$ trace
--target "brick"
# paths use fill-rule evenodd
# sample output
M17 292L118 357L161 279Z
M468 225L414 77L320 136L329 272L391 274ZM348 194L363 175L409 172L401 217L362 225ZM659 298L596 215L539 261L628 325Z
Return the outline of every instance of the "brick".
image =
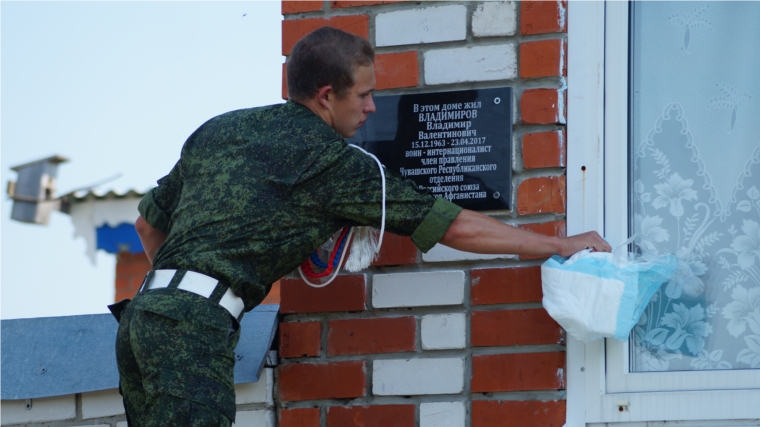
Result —
M313 31L325 26L334 27L361 37L368 38L369 30L369 19L368 15L348 15L346 16L335 16L328 19L322 18L312 18L282 21L282 55L288 55L296 42Z
M307 285L303 280L294 278L285 278L281 280L281 298L280 313L288 314L293 313L331 312L338 311L365 311L367 294L366 285L366 276L361 274L352 274L350 275L340 275L328 286L321 288L314 288Z
M541 302L543 298L540 266L533 267L499 268L471 269L471 303L475 305Z
M420 427L464 427L466 420L466 410L464 402L437 402L433 403L420 403Z
M401 265L416 264L418 260L418 250L412 241L410 237L401 236L386 232L384 235L381 249L377 259L372 262L371 266L384 266Z
M425 83L429 85L482 81L513 79L517 77L517 57L514 43L494 45L440 49L428 51L424 53L425 73Z
M274 368L265 368L262 372L257 382L241 383L235 385L235 399L236 405L259 403L270 405L274 404L273 396L274 380Z
M416 359L376 360L373 364L373 394L377 396L400 396L438 394L457 394L462 392L464 387L464 358L424 358Z
M122 396L119 393L118 389L113 389L101 391L81 394L82 412L82 419L88 419L120 415L125 413Z
M549 177L539 177L526 179L519 184L517 192L517 210L519 215L523 215L543 213L565 213L566 200L565 197L565 176L551 176Z
M368 6L390 4L402 2L408 0L385 0L363 1L351 1L341 0L339 1L331 1L330 4L331 8L342 8L355 7Z
M377 81L376 90L381 90L397 88L412 87L417 86L419 82L417 51L404 52L381 54L376 55L374 61L375 73ZM389 233L386 233L385 239ZM416 246L415 248L415 257L416 255Z
M501 427L505 425L504 420L510 420L509 425L522 426L561 427L565 424L566 404L565 400L553 401L521 401L515 400L507 401L477 400L472 402L472 427Z
M371 262L370 266L392 266L416 264L418 259L418 250L412 241L410 237L400 236L385 231L382 244L379 254ZM347 253L346 259L351 256L350 247Z
M523 164L525 169L560 167L566 167L566 137L564 131L549 131L547 132L538 132L528 133L523 136L522 144Z
M281 401L297 401L321 399L338 399L362 397L366 395L366 365L364 361L347 361L345 362L321 363L317 364L309 363L280 365L278 376L278 390Z
M566 237L566 225L565 221L552 221L552 222L525 224L519 225L519 228L546 235L557 237ZM519 259L523 260L545 258L554 254L547 254L543 255L521 255Z
M127 423L127 421L119 421L121 422L117 422L116 427L129 427Z
M271 285L270 290L264 300L260 303L261 305L276 304L280 304L281 299L280 296L280 290L281 286L279 280Z
M520 78L526 78L546 77L555 76L566 76L566 42L561 39L554 39L552 40L545 40L520 43Z
M273 410L252 410L248 411L236 411L236 420L232 427L277 427L277 425Z
M301 1L285 0L281 2L281 12L283 15L299 13L310 12L322 10L323 6L323 1L319 0L307 1Z
M520 101L520 110L522 122L526 124L565 124L564 92L556 89L528 89L523 92Z
M278 427L320 427L320 408L297 408L295 409L282 409L279 414L279 420Z
M288 98L287 74L286 69L286 63L282 63L282 93L281 95L282 99L287 100Z
M373 427L415 427L415 405L411 404L397 404L395 405L385 405L353 406L349 407L335 406L328 407L326 427L346 427L350 426Z
M517 255L505 254L480 254L462 251L457 250L440 244L437 244L427 252L422 254L422 260L425 262L440 262L465 261L499 259L516 259Z
M125 251L117 253L117 263L149 263L148 259L144 252L134 253Z
M29 423L36 423L50 421L73 419L76 417L76 395L69 395L46 398L37 398L33 400L33 404L31 409L27 410L25 406L25 400L3 400L0 404L0 413L2 413L2 425Z
M510 36L515 35L517 18L515 2L509 1L507 2L487 2L479 4L473 14L472 21L472 31L474 36L479 37L506 36Z
M447 5L441 6L387 12L378 14L375 19L375 42L377 47L441 42L462 40L466 39L467 11L465 5Z
M136 260L132 259L127 261L121 261L121 257L118 261L117 259L116 268L116 277L129 276L137 276L144 277L152 268L151 264L147 259L147 257L145 257L144 261Z
M416 318L411 316L403 317L362 319L333 320L329 322L328 349L328 355L367 354L374 354L411 351L415 351Z
M294 322L282 323L279 325L280 337L280 344L279 349L281 357L286 358L309 357L316 357L320 355L321 347L321 323L317 321L312 322Z
M546 353L526 353L486 355L472 356L472 377L471 388L472 392L487 392L565 389L565 352L548 352Z
M506 310L478 311L472 312L471 323L471 345L475 347L553 344L563 344L563 335L561 327L552 319L544 309L527 309L525 310Z
M390 274L377 274L373 276L372 297L372 304L374 308L411 307L447 305L459 305L463 303L464 293L464 271L440 271L438 272L402 273Z
M566 225L565 221L559 220L561 221L553 221L541 223L520 224L519 228L525 229L534 232L546 235L558 237L566 237Z
M567 21L566 17L567 9L567 5L566 1L524 1L520 3L520 31L522 35L533 34L555 33L567 31Z
M461 349L466 347L466 318L464 313L454 313L450 314L441 314L424 316L421 321L421 342L423 350Z
M123 276L119 277L117 276L115 280L115 301L119 301L126 298L132 298L136 294L140 287L144 278L140 276Z

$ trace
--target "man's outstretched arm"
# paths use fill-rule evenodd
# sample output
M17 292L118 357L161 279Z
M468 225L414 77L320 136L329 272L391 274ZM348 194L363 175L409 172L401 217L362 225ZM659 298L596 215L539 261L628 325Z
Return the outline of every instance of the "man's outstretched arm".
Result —
M461 211L441 239L440 243L458 250L476 253L491 254L508 254L541 255L557 254L566 257L586 248L592 248L596 251L610 252L612 247L595 231L588 232L565 238L549 236L525 230L505 224L495 219L467 209Z
M137 232L149 261L153 264L153 260L158 249L167 238L167 234L151 226L142 216L139 216L135 224L135 228Z

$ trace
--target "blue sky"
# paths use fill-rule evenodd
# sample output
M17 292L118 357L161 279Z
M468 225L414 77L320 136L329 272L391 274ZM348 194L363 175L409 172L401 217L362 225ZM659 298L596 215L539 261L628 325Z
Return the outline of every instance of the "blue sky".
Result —
M281 102L280 2L0 2L1 27L0 100L0 159L2 188L17 175L8 168L58 153L72 160L59 166L58 181L59 194L120 173L123 177L104 185L101 189L148 189L175 164L184 140L204 121L226 111ZM55 316L106 312L114 292L115 256L99 252L95 266L85 254L85 241L74 238L70 217L55 211L48 226L22 224L9 219L11 202L3 196L0 224L0 318Z

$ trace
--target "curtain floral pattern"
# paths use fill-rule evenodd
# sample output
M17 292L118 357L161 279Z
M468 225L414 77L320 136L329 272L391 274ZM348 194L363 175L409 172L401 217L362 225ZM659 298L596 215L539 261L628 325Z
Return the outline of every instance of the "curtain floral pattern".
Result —
M673 252L693 274L677 275L657 291L631 336L631 370L637 372L760 368L760 125L760 2L639 2L632 6L631 94L631 170L630 209L633 230Z

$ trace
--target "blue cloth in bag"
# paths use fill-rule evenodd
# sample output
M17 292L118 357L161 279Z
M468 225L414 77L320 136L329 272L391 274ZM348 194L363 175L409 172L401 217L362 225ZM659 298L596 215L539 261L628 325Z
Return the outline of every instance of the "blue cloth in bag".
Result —
M635 236L610 253L582 251L567 259L555 256L546 261L542 266L543 307L573 337L584 342L589 342L599 338L610 337L625 341L655 292L678 270L678 260L674 255L650 250L641 255L628 254L627 245L634 240ZM639 245L640 248L651 248L651 245Z

